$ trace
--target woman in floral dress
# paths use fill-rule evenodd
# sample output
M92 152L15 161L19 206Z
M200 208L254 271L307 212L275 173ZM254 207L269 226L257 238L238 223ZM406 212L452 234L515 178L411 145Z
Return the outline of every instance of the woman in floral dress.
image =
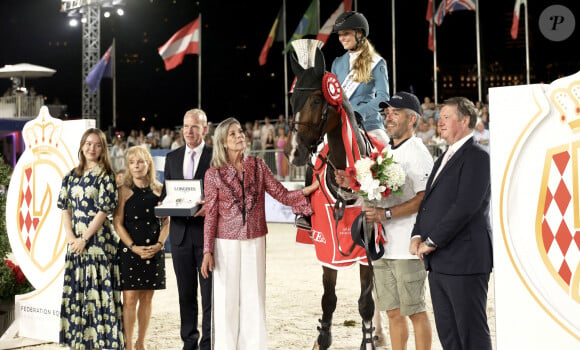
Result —
M62 211L62 219L68 245L65 263L63 294L61 308L61 320L59 343L68 346L72 349L125 349L122 322L122 307L119 268L116 256L118 238L112 229L112 225L108 218L117 205L117 189L108 152L105 134L100 129L88 129L81 138L79 154L79 165L64 176L58 200L58 206Z

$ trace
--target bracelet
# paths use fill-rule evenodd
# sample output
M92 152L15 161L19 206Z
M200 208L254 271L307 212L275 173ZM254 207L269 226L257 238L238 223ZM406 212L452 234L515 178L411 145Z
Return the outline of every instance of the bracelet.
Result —
M160 241L159 241L156 243L161 245L161 249L164 249L164 243L163 243Z
M307 197L307 196L305 192L305 188L303 188L302 191L303 196Z
M88 239L87 239L82 236L80 237L81 239L82 240L86 243L84 244L88 243Z
M133 250L133 248L135 245L135 243L133 242L127 247L131 250Z

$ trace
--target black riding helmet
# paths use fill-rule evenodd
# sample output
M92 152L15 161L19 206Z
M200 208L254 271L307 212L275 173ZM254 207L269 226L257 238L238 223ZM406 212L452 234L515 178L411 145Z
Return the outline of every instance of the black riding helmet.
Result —
M341 30L354 30L361 29L363 32L365 37L368 37L369 33L369 25L367 19L361 13L354 11L343 12L336 20L333 29L333 33L337 33Z

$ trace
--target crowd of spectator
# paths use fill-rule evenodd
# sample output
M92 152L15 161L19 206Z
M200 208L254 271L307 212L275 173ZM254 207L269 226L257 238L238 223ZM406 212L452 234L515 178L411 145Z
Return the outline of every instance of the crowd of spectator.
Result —
M417 137L421 138L435 158L442 154L447 149L447 142L440 137L440 130L438 126L439 112L441 105L437 105L432 101L430 97L425 97L421 106L423 111L423 117L418 121L415 133ZM474 140L482 146L482 148L489 152L489 112L488 105L478 100L475 104L478 115L478 119L474 133Z
M284 149L290 143L289 136L290 127L283 114L280 114L274 123L268 116L261 120L248 121L244 124L247 152L264 159L266 163L278 179L288 179L290 170L289 163ZM152 125L148 132L133 129L127 134L123 131L118 131L112 141L111 155L113 167L116 172L125 169L125 153L128 148L135 145L144 145L149 149L163 149L172 150L183 146L183 136L180 129L164 128L158 129ZM416 136L422 139L435 158L444 152L447 146L446 142L441 138L438 123L440 106L436 105L429 97L425 97L422 106L423 116L417 124L415 132ZM474 133L476 141L481 144L483 148L489 151L489 110L487 105L479 101L475 103L478 111L478 122ZM208 122L208 131L205 138L206 144L211 145L215 126L212 122Z
M284 152L284 148L289 142L288 138L290 129L284 115L280 114L274 124L268 116L262 121L256 119L253 123L249 121L245 123L244 130L247 140L247 152L260 157L264 159L271 170L280 179L287 179L289 175L289 165L288 160ZM163 149L172 150L183 146L183 136L180 129L164 128L158 129L152 125L148 132L141 130L131 129L128 134L124 131L117 131L111 141L112 146L110 152L112 160L113 169L117 172L126 168L125 159L125 153L128 148L135 145L143 145L148 149ZM208 131L205 137L205 143L211 146L215 126L212 122L208 122Z

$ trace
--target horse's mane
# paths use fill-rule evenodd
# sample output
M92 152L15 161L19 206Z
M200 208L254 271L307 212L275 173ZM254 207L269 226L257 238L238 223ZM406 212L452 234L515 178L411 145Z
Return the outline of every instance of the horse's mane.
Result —
M343 91L342 108L345 110L346 114L355 130L355 135L360 152L361 156L368 155L370 152L369 148L370 144L370 140L368 139L365 131L363 126L358 124L354 111L349 101L346 97Z

